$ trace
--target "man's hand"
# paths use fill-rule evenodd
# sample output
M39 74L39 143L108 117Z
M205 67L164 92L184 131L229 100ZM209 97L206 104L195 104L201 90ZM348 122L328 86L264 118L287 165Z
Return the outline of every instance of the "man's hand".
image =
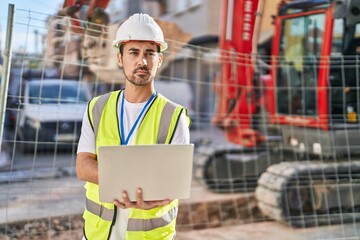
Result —
M137 193L136 202L130 202L128 195L126 192L123 192L122 197L123 197L122 201L116 200L114 200L114 204L119 208L123 209L130 208L136 208L140 209L147 210L158 207L166 205L170 203L171 202L169 199L156 201L144 201L143 198L142 194L142 190L139 188L137 191Z

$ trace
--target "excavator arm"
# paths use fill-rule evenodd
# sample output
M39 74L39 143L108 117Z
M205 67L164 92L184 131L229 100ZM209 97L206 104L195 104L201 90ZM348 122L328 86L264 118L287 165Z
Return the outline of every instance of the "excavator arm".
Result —
M254 38L256 32L260 28L255 29L257 17L259 4L259 0L223 0L223 6L221 20L220 45L220 73L217 77L214 87L217 99L217 108L212 121L215 125L223 129L229 141L238 144L250 147L256 146L260 137L257 131L252 128L252 118L257 108L255 103L253 83L254 69L253 51L256 51L256 42Z
M109 22L109 17L105 10L111 0L64 0L63 7L61 11L63 15L71 17L72 31L76 33L84 34L87 28L90 29L91 35L96 35L96 32L100 32L100 27L97 25L107 25Z

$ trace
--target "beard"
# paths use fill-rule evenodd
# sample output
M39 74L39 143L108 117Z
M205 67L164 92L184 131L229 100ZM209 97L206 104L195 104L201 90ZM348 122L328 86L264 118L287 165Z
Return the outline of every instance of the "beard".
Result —
M145 86L149 84L153 81L154 77L152 76L150 71L146 68L148 67L142 66L144 67L140 67L133 70L131 74L127 75L124 69L124 72L125 78L131 83L137 86ZM138 71L143 71L147 72L144 74L140 74L136 72Z

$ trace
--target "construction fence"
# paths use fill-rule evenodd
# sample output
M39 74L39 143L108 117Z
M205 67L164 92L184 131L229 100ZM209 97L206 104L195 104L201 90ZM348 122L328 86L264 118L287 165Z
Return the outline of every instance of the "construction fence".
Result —
M171 23L161 22L169 48L164 54L164 62L155 81L155 89L171 100L185 106L192 121L190 131L191 141L195 146L191 199L181 200L177 221L178 239L360 239L360 162L359 157L360 121L356 113L360 111L359 62L353 59L350 65L355 71L351 87L344 88L347 82L346 74L339 75L338 83L328 87L333 116L329 113L329 128L310 126L313 120L322 115L318 110L318 86L312 82L315 78L308 75L294 75L293 65L279 59L274 67L269 56L250 56L220 51L216 42L201 46L187 44L191 37ZM81 124L88 101L92 98L107 92L123 88L125 81L124 75L116 60L117 51L111 44L119 25L84 27L83 23L76 24L73 19L17 9L12 27L13 45L21 38L23 48L12 51L8 77L2 79L2 88L5 94L2 98L4 112L0 164L0 239L81 239L85 198L84 182L77 179L75 171L77 144L81 131ZM338 57L332 69L342 73L350 67L345 58ZM36 45L31 53L32 33L45 32L41 46ZM273 68L279 68L284 82L274 83L269 74ZM231 79L223 80L223 64L232 65ZM244 74L236 70L239 65L247 72L256 63L254 74ZM239 84L237 80L238 76L245 76L247 85ZM281 120L276 120L271 109L283 116ZM283 124L288 119L299 124ZM317 72L318 67L314 64L310 72ZM238 106L245 101L246 111Z

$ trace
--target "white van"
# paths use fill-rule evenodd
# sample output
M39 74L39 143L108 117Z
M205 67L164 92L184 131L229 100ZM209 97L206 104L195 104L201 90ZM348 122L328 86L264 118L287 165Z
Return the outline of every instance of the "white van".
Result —
M91 96L88 87L82 82L71 80L49 79L42 80L30 80L25 82L23 96L18 117L18 130L17 134L23 151L33 151L36 145L37 149L48 148L52 148L56 143L58 147L65 146L75 147L80 135L83 115Z

